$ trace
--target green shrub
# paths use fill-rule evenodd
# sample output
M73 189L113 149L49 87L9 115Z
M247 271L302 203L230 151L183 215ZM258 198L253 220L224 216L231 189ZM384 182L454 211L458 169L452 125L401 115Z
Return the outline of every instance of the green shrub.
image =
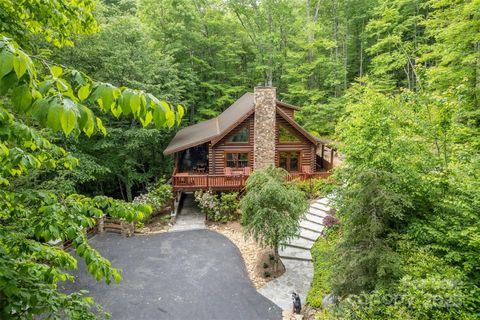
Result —
M478 315L471 311L475 303L473 297L468 295L465 286L457 279L450 279L444 278L440 275L429 275L425 278L414 278L410 276L403 277L396 286L385 289L378 289L368 294L353 295L341 302L338 307L331 310L331 319L399 319L416 319L420 320L429 319L447 320L452 319L479 319Z
M311 180L303 181L299 180L295 180L291 182L293 184L300 190L304 192L309 198L313 199L317 198L324 197L330 193L334 190L334 186L333 182L329 179L313 179Z
M369 293L364 293L349 296L340 303L338 307L329 309L325 318L330 319L437 319L480 319L477 308L479 301L479 292L477 287L469 282L468 278L461 269L453 267L440 258L435 256L427 247L419 247L415 242L400 240L398 250L401 255L403 263L403 276L394 284L381 288L377 288Z
M308 293L306 301L310 305L315 308L320 308L322 304L322 301L325 295L331 292L330 281L334 255L334 251L337 235L337 233L331 232L327 238L321 237L316 241L311 249L312 258L314 263L314 273L311 287Z
M203 213L205 213L208 220L213 221L218 221L225 222L234 220L238 218L239 202L239 195L237 192L223 193L218 194L211 191L207 191L205 192L200 190L200 191L195 192L195 199Z

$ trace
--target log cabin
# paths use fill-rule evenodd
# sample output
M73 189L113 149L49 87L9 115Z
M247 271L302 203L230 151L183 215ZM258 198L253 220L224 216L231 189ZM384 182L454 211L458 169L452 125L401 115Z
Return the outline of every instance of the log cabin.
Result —
M186 191L206 190L231 191L243 189L251 171L272 165L283 168L288 171L288 180L326 178L333 166L333 152L326 147L326 142L312 135L294 120L294 113L300 108L276 99L276 89L272 87L256 87L253 93L247 92L217 117L189 126L179 130L164 152L165 155L173 155L175 165L172 177L172 188L177 194Z

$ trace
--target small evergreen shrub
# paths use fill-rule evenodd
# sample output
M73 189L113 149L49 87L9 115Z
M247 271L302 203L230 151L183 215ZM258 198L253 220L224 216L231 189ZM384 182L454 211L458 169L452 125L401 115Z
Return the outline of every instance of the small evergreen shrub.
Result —
M208 220L213 221L219 221L223 222L232 221L238 218L239 202L239 194L236 192L222 193L218 194L211 191L207 191L205 192L200 190L200 191L195 192L195 199L203 213L205 213Z

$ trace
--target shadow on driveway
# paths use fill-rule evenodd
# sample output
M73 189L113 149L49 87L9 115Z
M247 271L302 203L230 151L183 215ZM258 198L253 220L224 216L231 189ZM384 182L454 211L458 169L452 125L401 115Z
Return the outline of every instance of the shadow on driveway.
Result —
M95 236L90 243L112 262L113 267L123 269L121 284L108 286L103 282L96 282L94 278L87 273L84 262L79 259L79 268L74 274L78 280L73 284L67 284L63 287L67 292L87 288L96 301L112 314L112 319L131 319L135 320L148 319L219 319L223 320L236 319L281 319L281 310L269 300L258 293L248 277L242 257L237 247L222 235L208 230L196 230L126 238L115 234L104 234Z

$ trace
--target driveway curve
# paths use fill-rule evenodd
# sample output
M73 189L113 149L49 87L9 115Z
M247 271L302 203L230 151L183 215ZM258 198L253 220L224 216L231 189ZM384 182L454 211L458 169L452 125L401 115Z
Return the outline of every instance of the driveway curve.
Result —
M123 269L122 280L120 284L107 285L103 282L97 282L86 271L84 262L79 260L79 268L74 274L77 279L75 283L65 285L64 289L68 291L83 289L87 289L97 302L110 312L113 320L131 319L138 320L149 319L217 319L221 320L238 319L281 319L281 309L257 292L247 275L243 259L237 247L224 236L208 230L190 231L158 234L127 238L114 234L102 234L96 236L89 242L112 262L112 266Z

